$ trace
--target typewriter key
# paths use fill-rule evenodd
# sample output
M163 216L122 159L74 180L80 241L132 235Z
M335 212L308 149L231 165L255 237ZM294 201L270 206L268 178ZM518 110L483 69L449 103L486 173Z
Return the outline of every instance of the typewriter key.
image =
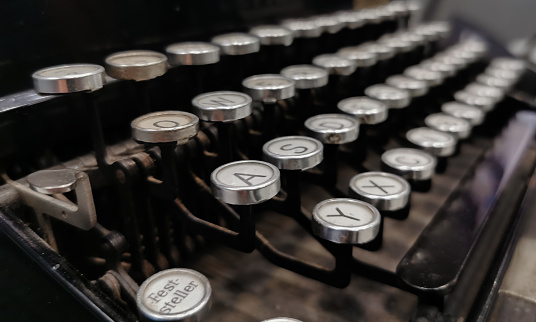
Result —
M396 148L384 152L381 157L382 167L385 171L391 172L399 175L409 180L420 181L430 180L436 167L436 159L430 154L420 150L408 148Z
M251 114L252 110L251 105L252 101L251 97L243 93L228 91L218 91L201 94L195 97L192 102L196 115L202 120L210 122L229 122L245 118Z
M370 52L365 50L359 46L352 46L350 47L344 47L338 50L336 54L340 56L353 62L358 68L369 67L374 65L377 61L377 57L376 53Z
M518 81L520 76L520 72L511 70L492 67L487 67L484 73L491 76L505 79L510 81L514 83Z
M447 64L431 59L422 62L418 65L419 67L432 71L438 72L442 74L443 78L447 78L455 76L457 72L457 68L453 65Z
M488 97L480 96L468 92L464 90L454 92L454 97L456 101L469 105L475 106L479 108L484 112L488 112L492 110L495 106L494 100Z
M294 96L295 92L295 82L291 79L282 76L277 74L266 74L262 75L257 75L249 77L243 80L242 84L246 93L255 101L260 101L266 103L274 103L279 100L287 99Z
M343 112L349 115L353 116L362 124L376 124L384 122L388 116L388 110L387 106L383 103L377 100L372 99L367 97L353 97L342 100L338 104L338 109Z
M503 69L521 73L525 70L525 64L522 60L513 58L501 57L497 58L492 59L489 66L495 68Z
M406 134L406 139L411 143L437 157L447 157L455 154L457 141L453 135L427 127L421 127L419 128L411 129Z
M163 54L157 52L145 50L132 50L112 54L105 58L106 72L109 76L116 79L140 81L149 80L161 76L167 72L167 57Z
M350 75L356 71L357 65L353 61L339 56L335 54L323 54L313 58L313 65L323 68L328 71L329 74L334 75L346 76Z
M279 45L288 46L292 44L293 40L293 36L292 31L283 27L276 25L264 25L260 26L257 26L251 29L250 29L249 33L255 36L259 39L261 45Z
M403 74L408 77L413 78L419 80L426 81L430 87L434 87L442 84L444 80L445 76L441 72L433 71L423 67L416 65L418 66L413 66L409 67L405 70Z
M453 66L456 71L459 71L466 68L468 64L468 61L464 59L450 55L449 56L448 52L444 52L434 56L434 57L430 58L431 61L434 61Z
M288 66L281 70L281 75L287 78L294 80L296 89L307 89L318 88L324 86L328 84L328 74L326 70L322 68L311 65L294 65L292 66Z
M211 305L212 291L211 286L207 278L198 272L190 269L178 268L173 269L168 269L157 273L148 278L140 287L137 293L136 302L140 318L144 321L201 321L209 312Z
M435 113L427 116L424 121L427 126L442 132L445 132L450 134L457 138L462 139L468 138L471 132L472 127L470 123L464 119L459 118L443 113Z
M312 213L312 229L315 234L320 237L338 244L364 244L374 239L377 235L379 231L381 220L381 216L378 210L373 206L367 203L357 200L348 198L337 198L322 201L315 206Z
M469 105L457 102L446 102L441 107L442 112L453 116L459 118L464 119L474 126L481 125L484 119L485 114L482 110L476 107Z
M34 88L37 93L50 94L71 93L85 91L94 91L102 88L105 82L105 70L103 66L88 64L72 64L68 65L62 65L45 68L37 71L32 74Z
M376 100L380 101L385 104L388 108L393 109L399 109L407 107L410 104L411 98L410 92L408 91L391 86L383 84L376 84L369 87L365 89L365 95Z
M349 195L354 198L358 199L371 204L380 211L395 211L404 208L408 203L411 191L411 188L408 182L400 176L384 172L365 172L355 176L350 180L349 187Z
M494 100L495 104L496 103L500 101L504 98L504 93L501 89L494 87L492 87L473 82L473 83L468 84L464 89L466 91L473 94L478 95L476 96L488 97Z
M322 27L317 24L314 20L302 19L288 19L281 22L282 26L287 29L291 30L295 38L319 38L323 30Z
M71 191L75 188L77 181L76 175L77 171L69 169L62 169L58 170L41 170L28 175L27 180L31 189L38 192L49 195L65 193Z
M337 16L335 15L322 15L318 16L314 16L309 19L313 20L316 25L320 26L323 32L326 32L330 34L335 34L345 27L345 23L343 21L339 20Z
M285 170L304 170L312 168L318 165L323 160L323 146L321 142L313 138L301 136L286 136L274 139L268 142L263 146L264 160L276 166L277 168Z
M165 49L170 65L174 66L185 65L204 65L217 63L220 59L220 48L217 46L210 43L200 42L183 42L169 45Z
M263 322L303 322L301 321L296 319L284 317L279 317L277 318L271 318L266 320L260 321Z
M280 172L275 166L267 162L251 160L233 162L223 165L214 170L211 175L211 187L213 195L226 203L236 205L250 205L259 203L270 199L276 195L280 189Z
M388 85L401 89L408 91L411 95L412 98L421 97L428 93L429 87L427 82L422 80L418 80L413 78L402 75L394 75L387 78L385 82Z
M221 52L226 55L243 55L258 52L260 48L260 43L258 38L252 35L244 33L230 33L216 36L212 38L211 42L217 45L221 48Z
M311 136L319 140L324 143L337 145L352 142L357 139L359 132L359 123L355 118L341 114L323 114L314 116L306 120L305 125Z
M347 28L353 30L363 26L365 23L365 21L362 15L361 11L355 10L344 10L346 11L341 11L337 13L336 14L338 20L344 23Z
M193 137L197 135L199 118L190 113L179 111L162 111L160 112L155 112L144 115L137 118L131 122L132 136L136 141L147 143L163 143L176 142L179 144L183 144Z
M483 73L477 76L476 80L477 82L485 85L494 87L498 88L502 90L506 93L513 85L514 81L507 79L499 77L496 77Z

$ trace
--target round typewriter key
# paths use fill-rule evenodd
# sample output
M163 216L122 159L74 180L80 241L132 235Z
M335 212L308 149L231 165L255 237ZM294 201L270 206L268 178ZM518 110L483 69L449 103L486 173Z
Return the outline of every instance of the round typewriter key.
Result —
M295 92L295 82L291 79L282 76L277 74L266 74L262 75L257 75L249 77L243 80L242 84L246 93L255 101L261 101L267 103L274 103L278 100L287 99L294 96Z
M463 90L454 93L454 97L456 101L466 104L478 107L485 112L491 111L495 106L495 102L492 98L476 95Z
M431 179L436 166L436 159L430 154L424 151L408 148L396 148L384 152L381 157L382 166L385 170L399 175L407 179L417 181L422 181Z
M352 10L347 10L336 13L337 19L345 24L347 28L352 30L363 26L365 22L362 15L360 11Z
M186 143L189 139L197 135L198 131L198 117L190 113L179 111L162 111L147 114L139 117L132 121L131 125L133 138L138 141L146 143L161 143L176 142L180 144Z
M409 92L413 98L418 97L425 95L428 91L429 87L427 82L422 80L418 80L413 78L402 75L394 75L387 78L385 82L388 85L401 89L405 90Z
M417 66L432 71L441 73L442 74L444 78L449 77L455 76L457 72L457 68L453 65L446 64L438 61L432 60L427 60L422 62Z
M349 187L349 196L363 201L369 203L381 211L395 211L403 208L408 204L411 188L408 182L400 176L384 172L365 172L355 176L350 180Z
M360 123L365 124L376 124L384 122L388 116L388 110L387 106L383 103L377 100L372 99L367 97L352 97L343 100L338 103L338 109L343 112L350 115L355 117Z
M244 33L230 33L213 37L211 41L214 44L220 46L222 53L228 55L243 55L258 52L260 48L260 43L258 38L252 35Z
M485 74L495 77L502 78L508 80L509 80L514 83L517 82L520 76L519 72L511 70L504 69L493 67L487 67L485 71Z
M242 119L250 115L252 111L251 105L252 101L251 97L243 93L230 91L218 91L201 94L197 96L192 100L192 104L198 117L202 120L212 122L228 122Z
M499 77L495 77L484 73L483 74L479 74L476 79L477 82L485 85L495 87L500 89L506 92L511 88L514 82L511 80Z
M318 56L314 57L313 61L313 65L326 69L330 75L331 74L345 76L352 75L350 74L354 73L357 67L353 61L346 59L335 54L323 54Z
M285 137L279 137L268 142L263 146L264 160L274 165L280 169L289 170L305 170L316 166L323 160L323 146L321 142L313 138L301 136L287 136Z
M330 34L335 34L339 32L345 25L344 21L339 20L336 15L321 15L319 16L315 16L311 18L315 23L317 25L321 27L323 31L324 31Z
M395 109L399 109L407 107L410 104L411 98L410 92L408 91L391 86L383 84L376 84L369 87L365 89L365 93L367 96L382 102L390 108Z
M105 58L106 72L110 77L118 79L140 81L149 80L161 76L167 72L167 57L163 54L157 52L145 50L131 50L122 52L115 53Z
M214 170L211 175L211 187L213 195L226 203L236 205L248 205L257 204L272 198L280 191L280 172L275 166L267 162L251 160L233 162L223 165Z
M313 116L306 120L305 125L311 136L327 144L342 144L352 142L357 139L359 132L359 123L355 118L341 114L320 114L322 115Z
M318 38L322 33L322 27L317 24L314 20L302 19L289 19L282 22L282 26L292 31L295 38Z
M419 80L426 81L430 87L438 86L443 83L444 79L444 75L440 72L434 71L418 66L411 66L406 69L403 74L406 76Z
M351 47L346 47L342 48L337 51L337 55L338 55L353 62L358 68L365 67L369 67L374 65L377 61L377 55L372 52L363 50L360 46L353 46Z
M394 57L395 53L393 49L389 47L384 44L372 42L368 42L360 45L358 47L362 50L373 53L377 56L378 60L386 60Z
M261 45L281 45L288 46L292 44L293 40L293 36L292 31L283 27L276 25L263 25L261 26L257 26L251 29L250 29L249 33L259 38Z
M263 322L303 322L301 321L296 319L284 317L278 317L276 318L271 318L266 320L260 321Z
M437 157L447 157L455 154L457 141L455 137L447 133L426 127L421 127L419 128L411 129L406 134L406 139L413 144Z
M294 80L295 84L295 88L300 89L307 89L318 88L324 86L328 84L328 74L326 70L322 68L311 65L294 65L292 66L288 66L281 70L281 75L287 78Z
M337 198L322 201L315 206L312 213L312 228L314 233L318 236L335 243L344 244L361 244L366 243L374 239L377 235L380 228L381 216L378 210L370 204L358 200L347 198Z
M77 181L76 174L77 170L67 169L61 169L57 170L43 170L35 172L27 176L27 180L31 189L38 192L49 195L65 193L74 190Z
M512 58L502 57L491 59L490 66L493 67L501 69L509 70L521 73L525 70L525 64L523 60Z
M105 81L105 68L99 65L85 64L72 64L68 65L62 65L45 68L37 71L32 74L33 82L36 93L50 94L71 93L85 91L94 91L102 88Z
M170 65L174 66L187 65L207 65L216 63L220 61L220 47L217 46L210 43L200 42L182 42L169 45L165 49Z
M482 124L483 120L484 120L485 114L482 110L474 106L469 105L457 102L446 102L441 107L442 112L453 116L459 118L464 119L474 126Z
M178 268L164 270L157 273L148 278L140 287L137 293L136 302L140 318L144 321L201 321L207 315L211 305L212 290L209 281L205 276L198 272L190 269Z
M495 87L492 87L484 85L477 83L470 83L463 89L466 91L473 94L484 97L488 97L492 99L497 103L503 99L504 95L503 91Z
M459 118L443 113L435 113L427 116L424 121L427 126L431 128L435 129L439 131L449 133L457 138L462 139L468 138L471 132L472 127L470 123L463 119Z
M458 71L463 69L467 67L468 63L466 60L461 58L450 55L447 53L441 53L431 58L432 61L434 61L453 66L454 69Z

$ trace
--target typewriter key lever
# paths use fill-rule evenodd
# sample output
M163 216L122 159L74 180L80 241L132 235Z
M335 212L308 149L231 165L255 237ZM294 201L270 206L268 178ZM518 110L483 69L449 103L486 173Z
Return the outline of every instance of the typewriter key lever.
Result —
M106 72L110 77L117 79L135 81L134 85L136 93L140 96L140 114L151 112L151 107L147 85L147 81L166 74L167 68L167 57L159 52L144 50L131 50L112 54L105 58Z
M264 128L262 129L264 142L276 136L277 131L276 127L279 122L276 118L277 113L276 109L278 100L282 100L290 98L295 95L295 81L277 74L264 74L262 75L256 75L244 79L242 83L244 90L254 101L261 102L263 106L263 121L262 121Z
M160 148L161 153L163 180L162 179L163 186L166 191L158 191L165 195L171 192L170 199L176 199L178 192L178 187L176 171L175 152L177 145L181 145L186 143L198 133L198 117L190 113L179 111L163 111L150 113L139 117L131 122L132 135L133 139L139 142L156 145Z
M91 187L88 176L83 172L71 169L60 169L58 170L43 170L32 173L26 178L28 186L20 182L9 180L6 181L18 190L27 204L40 214L46 214L80 229L88 230L95 226L97 222L96 212ZM74 190L77 200L76 204L67 199L63 194Z
M105 68L99 65L85 64L73 64L69 65L61 65L45 68L37 71L32 74L35 91L40 94L68 94L82 92L90 93L85 95L89 100L87 111L94 150L99 168L104 169L108 164L106 146L96 98L93 92L102 88L105 82Z
M211 307L212 301L212 289L209 281L205 276L198 272L190 269L180 268L175 268L162 271L155 274L146 280L140 287L137 293L136 301L139 315L142 321L162 321L177 322L182 321L187 322L202 321L207 315Z
M221 163L230 162L235 159L238 149L236 145L237 138L234 132L234 122L238 120L243 119L252 113L252 109L251 105L252 101L251 97L243 93L230 91L218 91L201 94L197 96L192 100L192 104L197 115L201 120L215 123L218 130L219 158Z

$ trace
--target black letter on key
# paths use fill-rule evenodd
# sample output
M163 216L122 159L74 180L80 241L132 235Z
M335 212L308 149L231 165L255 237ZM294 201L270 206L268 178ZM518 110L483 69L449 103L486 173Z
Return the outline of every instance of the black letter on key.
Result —
M239 179L245 183L249 186L251 186L254 184L250 183L250 182L253 178L258 177L267 177L263 175L258 175L239 173L234 173L234 177L235 176Z
M281 146L281 148L280 149L284 151L289 151L297 149L304 149L300 151L295 151L296 154L300 154L304 153L308 151L308 148L304 147L305 146L300 146L292 147L292 144L288 144Z

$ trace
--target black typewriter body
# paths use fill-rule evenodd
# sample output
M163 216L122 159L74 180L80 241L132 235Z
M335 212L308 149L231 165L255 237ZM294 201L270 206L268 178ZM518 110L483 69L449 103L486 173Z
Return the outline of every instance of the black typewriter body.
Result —
M231 138L240 158L260 160L267 131L275 137L306 134L298 108L307 94L302 90L293 98L278 101L276 112L268 115L267 106L255 101L251 115L233 123L232 137L212 122L200 122L199 134L181 146L145 144L131 140L131 121L150 111L177 110L194 113L191 101L198 93L198 80L203 80L203 92L226 90L242 91L240 76L274 73L289 65L310 64L312 57L369 41L407 27L406 18L377 23L355 34L343 28L341 33L321 35L313 47L310 39L296 39L290 46L270 50L265 47L240 62L227 55L212 67L180 66L170 68L165 75L142 83L109 79L103 88L92 93L41 95L32 90L31 73L47 66L79 62L101 64L110 53L132 49L163 50L167 44L184 41L209 41L214 36L230 32L245 32L256 25L277 24L284 19L308 17L363 6L357 1L234 1L90 2L9 3L2 23L6 46L0 50L0 114L0 286L0 321L138 321L135 291L140 284L159 271L175 267L191 268L207 276L212 288L212 308L202 321L260 321L282 315L304 321L477 321L502 320L496 310L498 290L525 221L533 211L536 118L529 112L533 107L507 94L472 132L470 137L458 143L455 155L440 159L442 169L427 184L413 186L407 211L382 217L382 242L362 247L346 247L326 242L311 233L310 218L316 203L332 198L347 198L350 179L361 172L381 170L381 154L392 148L411 147L402 135L411 127L422 126L424 115L434 112L486 69L492 54L475 62L411 105L412 111L396 110L381 128L362 124L359 132L375 139L365 142L324 146L324 161L316 169L304 171L299 179L284 171L283 190L269 201L254 206L252 215L246 207L225 205L211 195L211 172L222 164L220 157ZM38 170L67 168L85 172L90 183L98 223L86 231L38 212L16 185ZM315 114L339 112L334 105L342 98L364 95L364 87L376 84L416 63L394 59L386 70L372 69L358 78L330 76L329 84L311 93ZM454 32L447 38L434 42L427 59L461 40ZM103 134L107 157L95 153L95 121ZM241 240L230 232L250 228L254 220L254 231ZM68 191L64 198L80 203L80 196Z

